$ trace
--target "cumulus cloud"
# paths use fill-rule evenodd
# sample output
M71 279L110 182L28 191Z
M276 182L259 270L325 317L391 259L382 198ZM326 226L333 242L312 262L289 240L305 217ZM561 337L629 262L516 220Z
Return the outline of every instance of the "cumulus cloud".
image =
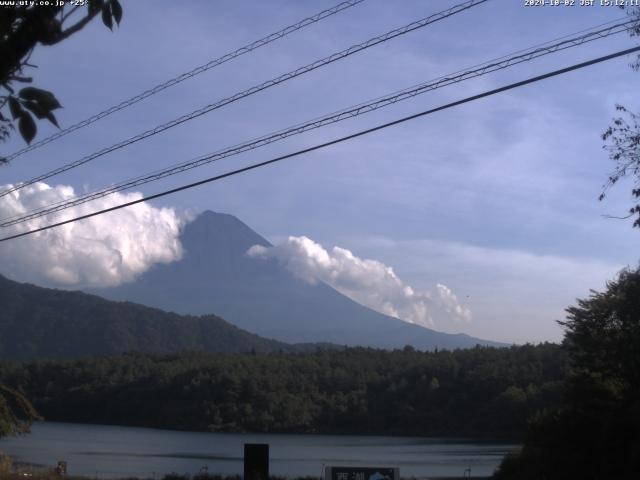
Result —
M465 295L465 302L473 311L474 322L464 331L470 335L502 341L519 343L549 341L558 342L562 340L563 330L556 321L566 318L565 307L575 305L576 299L587 297L591 288L600 291L606 288L606 281L614 278L627 264L594 256L562 255L496 246L490 247L461 242L427 238L404 240L373 236L350 237L349 242L358 244L362 251L370 255L375 252L403 270L408 279L420 285L427 285L443 277ZM619 253L609 249L606 254Z
M144 202L134 206L2 243L0 247L0 272L16 280L56 286L113 286L130 281L157 263L168 263L181 259L182 249L178 236L185 219L170 208L156 208ZM50 186L44 183L37 183L0 198L0 219L5 219L76 197L71 186ZM53 218L46 216L0 230L3 236L24 232L53 223L141 198L141 193L118 193L93 202L71 208ZM5 185L0 189L4 190L12 186Z
M445 285L437 284L433 290L425 292L418 292L398 278L392 268L379 261L359 258L350 251L336 246L330 252L309 238L303 236L290 238L276 247L252 246L247 253L251 257L265 259L275 259L293 274L309 283L325 282L353 300L377 311L409 322L432 328L440 328L453 322L462 323L471 321L471 312L460 304L455 294Z

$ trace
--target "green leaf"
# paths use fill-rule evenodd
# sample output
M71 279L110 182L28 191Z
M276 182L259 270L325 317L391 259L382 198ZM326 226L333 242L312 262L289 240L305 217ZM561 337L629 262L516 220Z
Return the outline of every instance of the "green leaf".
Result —
M20 116L23 112L23 110L20 104L16 98L12 96L8 97L9 108L12 116L14 120Z
M28 112L23 111L20 116L18 125L20 133L25 141L30 144L33 139L36 135L37 129L35 122L32 117Z
M47 111L39 104L34 101L24 101L23 100L22 105L34 114L38 119L42 119L46 117L46 115Z
M48 120L57 127L60 128L56 118L51 111L46 110L39 104L32 101L26 101L22 104L30 111L39 119L46 119Z
M37 102L44 110L49 111L61 108L61 105L53 93L49 91L33 87L26 87L20 90L19 95L22 99Z
M58 128L60 128L56 118L53 113L49 112L47 112L47 114L45 116L48 120Z
M112 4L108 3L102 7L102 14L101 12L103 22L111 31L113 26L113 25L111 9L111 5Z
M111 9L113 16L113 17L118 25L118 27L120 23L122 18L123 11L121 6L118 0L112 0L111 3Z

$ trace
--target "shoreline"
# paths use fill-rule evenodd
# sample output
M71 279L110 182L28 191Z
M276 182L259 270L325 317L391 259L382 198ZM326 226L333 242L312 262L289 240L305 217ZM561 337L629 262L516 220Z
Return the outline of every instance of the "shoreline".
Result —
M127 475L120 477L106 477L97 475L101 472L96 471L96 475L78 475L68 474L61 477L55 473L55 467L15 460L12 456L4 453L0 449L0 456L11 460L11 472L7 472L0 469L0 480L58 480L62 478L69 480L94 480L98 479L113 480L243 480L242 475L227 475L219 473L181 474L171 473L146 477L131 476ZM454 476L401 476L399 480L490 480L492 476L472 476L468 477ZM269 476L269 480L324 480L324 478L313 476L289 476L276 475Z
M251 431L237 430L221 431L182 429L127 424L111 423L81 422L44 419L32 422L32 426L41 424L77 425L91 427L112 427L116 428L150 430L158 432L170 432L224 435L235 436L239 435L256 436L284 436L351 437L361 437L370 438L381 437L415 439L427 440L436 439L441 443L453 443L494 444L520 446L520 441L514 437L496 437L479 435L462 435L456 436L448 434L439 434L421 435L397 433L386 433L330 432L288 431ZM429 480L440 480L435 477Z
M12 457L15 470L34 474L33 479L60 478L50 475L58 460L66 460L69 464L69 478L86 480L99 478L122 479L164 479L169 472L178 472L182 475L168 477L175 480L200 479L197 473L203 464L209 463L209 472L221 471L201 479L230 480L241 480L243 443L270 443L273 480L319 479L322 465L346 465L399 466L403 480L455 480L465 478L463 472L469 465L473 467L471 479L489 479L500 461L494 455L502 455L519 445L491 443L485 439L426 437L384 437L352 435L207 433L106 425L56 422L38 422L32 426L32 434L0 442L0 450ZM395 455L397 448L411 452L413 461L406 463L406 458ZM97 438L101 444L95 452L86 449ZM302 453L294 448L301 446L307 448ZM188 471L192 477L183 476Z

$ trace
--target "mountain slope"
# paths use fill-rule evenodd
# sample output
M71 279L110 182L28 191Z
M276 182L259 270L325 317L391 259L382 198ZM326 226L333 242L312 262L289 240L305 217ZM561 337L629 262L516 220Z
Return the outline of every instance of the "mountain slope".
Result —
M421 349L470 347L477 345L502 345L497 343L478 339L462 334L455 335L438 332L383 315L354 302L324 283L311 285L294 277L275 262L253 259L245 254L252 245L270 246L269 242L233 216L206 211L186 226L180 238L186 251L182 260L166 265L157 265L133 283L114 288L94 290L99 295L118 300L128 300L183 314L203 314L214 313L243 328L261 335L287 342L330 342L343 345L357 345L388 348L396 348L410 345Z
M131 303L112 302L96 296L83 293L57 290L17 283L0 276L0 359L26 359L42 357L74 357L90 355L109 355L133 350L148 352L173 352L187 349L217 352L247 352L252 350L264 352L291 349L288 345L272 340L266 339L242 330L213 315L200 317L182 316Z

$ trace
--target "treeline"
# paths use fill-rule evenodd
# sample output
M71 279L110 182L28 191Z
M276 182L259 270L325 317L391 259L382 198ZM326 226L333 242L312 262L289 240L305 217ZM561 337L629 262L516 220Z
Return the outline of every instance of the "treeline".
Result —
M558 403L567 369L567 354L556 344L542 344L503 348L480 347L455 351L419 352L410 347L393 351L359 348L339 350L319 350L311 353L219 354L192 352L177 354L149 354L137 353L77 360L35 361L27 363L0 362L0 382L13 387L30 399L40 414L49 420L142 426L188 430L226 432L234 431L519 437L524 433L528 417Z
M570 479L625 480L639 477L640 469L640 267L621 271L616 279L608 283L605 292L592 292L588 298L578 300L576 305L567 309L567 320L561 323L565 330L563 345L569 360L569 373L565 381L561 401L553 408L546 409L530 419L521 452L506 456L494 478L501 480L559 480Z

